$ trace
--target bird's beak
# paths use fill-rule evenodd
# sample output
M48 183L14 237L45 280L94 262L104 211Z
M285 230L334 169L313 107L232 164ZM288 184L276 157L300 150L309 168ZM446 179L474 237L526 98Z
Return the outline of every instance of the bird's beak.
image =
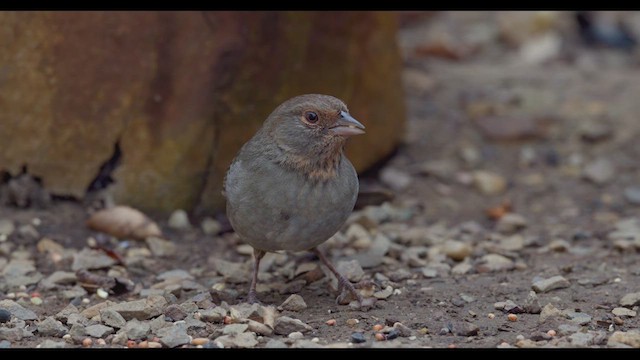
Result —
M346 137L356 135L363 134L365 133L364 129L366 128L362 124L345 111L341 111L340 117L334 126L329 129L333 134Z

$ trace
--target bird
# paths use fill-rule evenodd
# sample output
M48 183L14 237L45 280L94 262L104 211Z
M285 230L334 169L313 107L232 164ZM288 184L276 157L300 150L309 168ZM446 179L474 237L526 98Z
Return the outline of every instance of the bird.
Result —
M260 303L256 291L260 261L267 252L288 251L309 251L315 254L337 279L341 293L336 300L339 304L348 302L349 295L355 297L362 308L373 306L374 299L362 297L348 279L341 274L317 247L339 231L353 210L359 191L358 173L344 153L344 145L351 136L364 134L365 126L353 117L343 101L333 96L321 94L305 94L288 99L275 108L252 138L243 145L229 166L223 184L223 195L226 199L226 213L232 228L241 240L253 247L253 272L246 303Z

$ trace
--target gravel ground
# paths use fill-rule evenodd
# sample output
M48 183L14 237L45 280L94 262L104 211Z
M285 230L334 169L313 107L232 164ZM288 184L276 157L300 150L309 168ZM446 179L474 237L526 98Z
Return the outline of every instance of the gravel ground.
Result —
M637 316L640 301L640 192L639 101L640 58L637 52L587 46L580 41L569 14L543 13L457 13L405 14L399 40L405 59L405 83L409 119L405 143L389 161L361 177L362 191L358 208L343 229L322 247L365 296L378 298L375 306L367 311L336 303L335 279L309 254L268 254L262 262L258 294L264 305L243 305L250 277L251 249L214 218L195 219L178 210L168 218L154 218L159 229L145 223L143 236L133 231L120 240L88 228L88 209L78 202L57 200L45 207L38 206L43 193L25 179L3 185L3 196L16 204L0 206L0 348L104 347L377 348L417 348L640 347L640 322ZM139 221L138 214L118 207L122 218ZM639 25L638 13L624 13L623 20Z

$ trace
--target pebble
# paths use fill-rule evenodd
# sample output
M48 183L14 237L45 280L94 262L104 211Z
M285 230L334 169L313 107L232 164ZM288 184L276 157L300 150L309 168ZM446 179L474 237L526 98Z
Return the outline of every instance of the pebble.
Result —
M165 327L157 331L156 334L159 338L159 342L165 346L170 348L174 348L178 346L191 343L191 338L186 332L186 324L182 323L177 323L172 326Z
M248 319L250 320L247 320L248 330L262 336L270 336L273 334L273 330L271 327L264 324L260 322L252 320Z
M117 312L126 320L136 319L141 320L145 320L162 314L164 309L167 304L167 300L162 296L152 295L145 299L119 303L111 306L108 308Z
M559 275L549 278L536 281L532 284L532 289L538 293L544 293L556 289L566 288L570 286L570 282L565 278Z
M453 240L448 240L443 243L442 251L445 255L454 260L458 261L462 261L471 254L472 248L467 244L459 241Z
M583 177L597 185L603 185L607 183L612 180L615 175L615 168L611 161L607 159L602 158L593 161L585 165L583 169Z
M313 330L313 328L307 324L298 319L294 319L290 317L286 316L280 316L275 320L274 333L281 335L286 335L292 332L299 331L303 333L308 332Z
M611 125L607 122L603 120L598 121L592 120L585 120L582 124L578 130L582 139L589 142L598 142L606 139L610 137L613 133L613 129Z
M491 313L487 314L487 316L489 319L493 319L495 318L495 314Z
M392 295L394 290L391 286L387 286L382 290L378 291L373 294L374 297L378 299L386 299Z
M98 324L94 325L88 326L85 329L86 334L92 337L97 338L102 338L114 332L114 329L108 326Z
M630 293L623 296L620 301L620 305L624 307L631 307L636 305L640 305L640 292L636 292L634 293ZM2 305L0 302L0 306Z
M163 239L159 237L146 237L145 241L151 252L154 256L159 257L171 256L176 253L177 247L173 242Z
M540 313L542 308L541 307L538 297L535 291L530 291L524 304L524 311L531 314L538 314Z
M500 175L493 172L481 170L473 171L473 181L474 185L479 192L484 195L496 195L504 192L507 186L507 182L504 177Z
M384 341L386 340L386 336L384 334L380 333L375 333L374 337L376 340L377 341Z
M73 255L73 262L71 268L74 272L83 269L89 270L107 268L112 266L116 264L115 260L104 253L104 252L87 248L85 248L78 252Z
M467 322L463 322L465 323L459 323L455 325L454 324L455 333L456 335L461 336L474 336L478 335L479 329L479 328L476 324Z
M552 329L548 331L547 334L547 335L551 337L555 337L557 334L558 333L554 330Z
M593 318L589 315L585 313L572 311L565 311L565 316L573 322L579 325L585 325L590 323L592 319Z
M527 226L527 222L525 218L521 215L514 213L507 213L498 220L496 224L496 231L503 234L510 234L522 229Z
M354 282L359 282L363 277L365 273L358 261L357 260L343 261L338 261L336 268L339 272L345 276L349 281Z
M101 320L105 325L116 328L121 328L126 325L126 321L119 313L112 309L107 308L99 310Z
M271 339L265 344L265 348L270 348L274 349L287 348L287 345L283 342L277 339Z
M149 349L150 348L162 348L162 344L160 342L152 341L148 341L147 345Z
M178 209L173 211L170 216L167 222L169 227L178 230L185 230L190 228L191 226L187 213L183 209Z
M291 294L278 308L278 310L285 310L292 311L296 312L301 311L307 308L307 305L302 296L295 294Z
M390 280L394 282L399 282L412 278L413 274L409 271L404 268L400 268L388 274Z
M357 319L351 318L346 320L346 324L351 327L353 327L359 323L359 320Z
M236 335L244 332L250 327L246 324L229 324L224 327L223 331L223 335Z
M330 319L326 321L326 324L329 326L335 326L337 322L335 319Z
M494 307L495 309L503 311L503 312L516 314L517 313L523 313L524 311L521 307L511 300L506 300L508 301L494 303Z
M42 305L43 301L42 298L38 297L32 297L30 300L31 303L37 306Z
M80 313L86 318L90 319L94 317L99 314L102 310L114 304L114 303L110 301L106 301L94 305L87 308Z
M220 223L216 220L210 217L206 217L202 220L201 224L201 228L203 232L207 235L216 235L221 231L222 227Z
M56 271L44 279L40 282L39 287L47 290L55 288L58 285L62 285L73 284L77 282L77 278L74 272Z
M438 274L437 270L433 268L429 267L425 267L421 269L421 271L422 275L426 278L435 278ZM464 264L462 263L455 266L461 265ZM453 274L453 270L452 268L452 272Z
M47 339L37 346L38 348L51 349L60 348L64 348L67 346L66 342L62 341L56 341L48 339ZM0 348L2 347L1 345Z
M517 321L518 318L517 315L513 314L508 314L508 317L507 315L508 320L513 322Z
M86 338L82 340L82 346L86 348L87 347L91 347L93 343L92 339L90 338Z
M25 308L19 304L12 300L6 299L1 301L0 302L0 309L4 309L12 315L18 319L23 320L35 320L39 318L34 312L30 310Z
M589 332L585 333L581 332L577 332L569 336L569 341L570 339L571 344L577 347L587 347L593 344L594 334L593 334Z
M11 317L11 312L5 309L0 309L0 323L5 323L10 321Z
M500 239L498 246L501 249L505 251L519 251L523 249L525 245L525 238L521 235L517 234Z
M216 343L220 343L224 348L251 348L255 347L258 343L256 339L256 334L249 332L239 334L235 335L224 335L219 337L214 340Z
M400 332L398 329L394 328L387 333L385 334L386 340L392 340L397 338L400 336Z
M511 260L503 255L495 254L487 254L480 259L480 263L477 267L477 272L495 272L502 271L511 270L515 268L515 263Z
M473 266L469 263L465 261L457 264L451 268L451 274L454 275L462 275L466 274L473 269ZM422 272L424 276L428 278L428 277L425 273L425 269L429 269L428 268L424 268ZM437 270L433 269L434 272L432 277L435 277L437 274ZM433 273L429 272L429 276Z
M294 340L298 340L304 338L304 336L301 332L297 331L295 332L289 333L287 337Z
M37 327L38 334L41 336L61 337L68 333L68 329L62 323L51 316L49 316L39 323Z
M630 346L634 348L640 348L640 332L636 330L637 331L630 331L626 332L620 331L616 331L610 336L608 340L607 345L612 346L610 345L622 344Z
M637 315L636 311L631 310L623 307L617 307L612 310L612 313L617 316L624 317L634 317Z
M218 323L222 322L224 318L227 314L227 310L219 306L216 307L212 309L201 310L200 313L200 319L207 322Z
M541 323L545 322L548 319L555 317L561 317L562 315L562 311L561 311L551 304L549 303L544 306L541 310L539 321Z
M632 186L624 189L624 198L631 204L636 205L640 205L640 186Z
M128 339L132 339L137 340L146 338L150 331L150 323L146 321L140 321L136 319L132 319L124 326L123 330L126 334Z
M8 237L15 231L15 227L14 223L10 220L8 219L0 219L0 234L4 235Z
M551 241L548 246L549 249L556 252L564 252L568 251L571 247L571 245L568 241L560 239L556 239L556 240Z
M181 306L174 304L167 306L164 311L164 315L174 321L177 321L185 319L187 317L187 313Z

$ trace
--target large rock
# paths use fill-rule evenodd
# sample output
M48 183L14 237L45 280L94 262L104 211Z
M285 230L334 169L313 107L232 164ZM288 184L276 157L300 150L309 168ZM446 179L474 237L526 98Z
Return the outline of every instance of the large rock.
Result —
M146 12L0 12L0 70L0 98L9 105L0 113L1 133L0 169L16 175L25 163L30 173L41 178L46 189L53 193L82 197L106 161L119 151L121 164L112 174L116 200L146 211L153 210L167 212L177 208L206 211L220 209L223 202L220 192L224 173L239 147L250 138L266 116L283 100L302 93L317 92L335 95L346 101L353 115L367 126L367 134L351 140L347 150L351 160L360 171L390 153L402 135L405 114L400 75L401 60L396 47L396 14L388 12L340 12L319 14L314 12Z

